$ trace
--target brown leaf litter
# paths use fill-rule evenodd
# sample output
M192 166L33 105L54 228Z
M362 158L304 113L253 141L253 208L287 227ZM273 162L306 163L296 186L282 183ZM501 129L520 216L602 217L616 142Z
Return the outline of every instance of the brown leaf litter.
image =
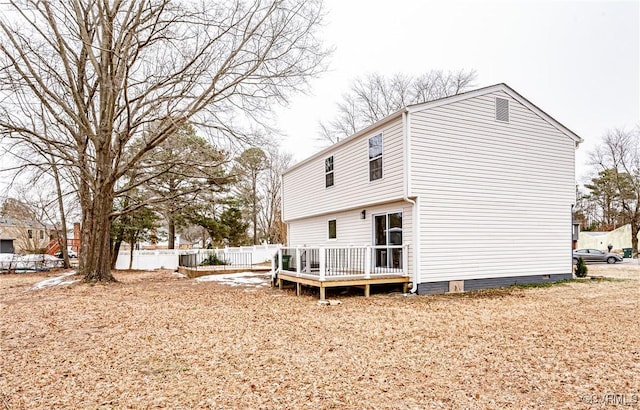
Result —
M627 401L640 398L640 267L633 265L591 265L590 274L621 278L625 281L588 280L542 288L498 290L460 296L404 296L379 292L368 298L331 293L327 296L343 303L329 306L317 305L317 293L296 297L292 290L281 291L267 287L237 286L180 278L167 271L115 273L119 284L93 285L82 282L33 290L35 284L60 273L0 275L0 409L97 409L143 408L284 409L321 408L325 409L512 408L590 408L612 394L624 394Z

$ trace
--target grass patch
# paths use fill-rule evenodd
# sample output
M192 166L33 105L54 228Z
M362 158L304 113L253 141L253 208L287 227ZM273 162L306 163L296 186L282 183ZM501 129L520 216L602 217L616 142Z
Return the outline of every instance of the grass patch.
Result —
M526 284L515 284L509 287L521 289L540 288L546 288L558 285L562 285L572 283L587 282L586 280L576 279L567 279L565 280L549 282L532 283Z

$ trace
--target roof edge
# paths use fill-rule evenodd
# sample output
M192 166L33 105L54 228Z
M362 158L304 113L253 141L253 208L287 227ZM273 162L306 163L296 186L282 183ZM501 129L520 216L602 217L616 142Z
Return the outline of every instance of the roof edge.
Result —
M407 108L410 112L425 110L479 96L492 93L498 91L503 91L522 104L570 138L578 144L584 141L582 138L558 121L527 99L505 83L496 84L438 99L408 106Z
M548 122L576 143L576 145L584 141L582 138L527 99L505 83L496 84L461 93L417 104L409 105L397 111L336 143L331 145L293 165L282 173L283 176L296 169L361 136L395 119L405 112L411 113L440 106L499 91L503 91L538 115L544 120Z
M355 133L325 148L293 165L284 171L282 175L284 175L313 160L324 155L329 152L361 136L370 132L374 129L379 127L401 116L401 114L407 110L407 106L399 110Z

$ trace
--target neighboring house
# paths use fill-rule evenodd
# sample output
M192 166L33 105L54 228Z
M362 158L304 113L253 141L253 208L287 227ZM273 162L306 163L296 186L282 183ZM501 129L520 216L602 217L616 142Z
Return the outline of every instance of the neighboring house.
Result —
M17 219L5 217L0 217L0 253L35 253L46 249L50 241L49 231L46 227L39 223L34 221L22 221Z
M14 247L14 242L15 238L14 234L10 228L9 230L3 218L0 218L0 253L14 253L15 248Z
M582 139L504 83L407 107L291 167L283 175L283 219L288 228L288 246L282 252L274 273L284 280L320 287L324 299L324 287L345 285L364 285L366 295L370 284L385 283L384 279L403 275L413 286L412 291L424 294L476 289L523 283L560 280L572 277L572 206L575 201L575 149Z
M572 221L572 249L576 249L577 247L580 235L580 222L573 218Z

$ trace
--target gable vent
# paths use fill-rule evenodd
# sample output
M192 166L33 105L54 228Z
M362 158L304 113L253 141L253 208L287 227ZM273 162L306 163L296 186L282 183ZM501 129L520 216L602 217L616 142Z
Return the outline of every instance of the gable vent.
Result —
M497 121L509 122L509 100L502 98L496 98L495 100L496 104L495 117Z

